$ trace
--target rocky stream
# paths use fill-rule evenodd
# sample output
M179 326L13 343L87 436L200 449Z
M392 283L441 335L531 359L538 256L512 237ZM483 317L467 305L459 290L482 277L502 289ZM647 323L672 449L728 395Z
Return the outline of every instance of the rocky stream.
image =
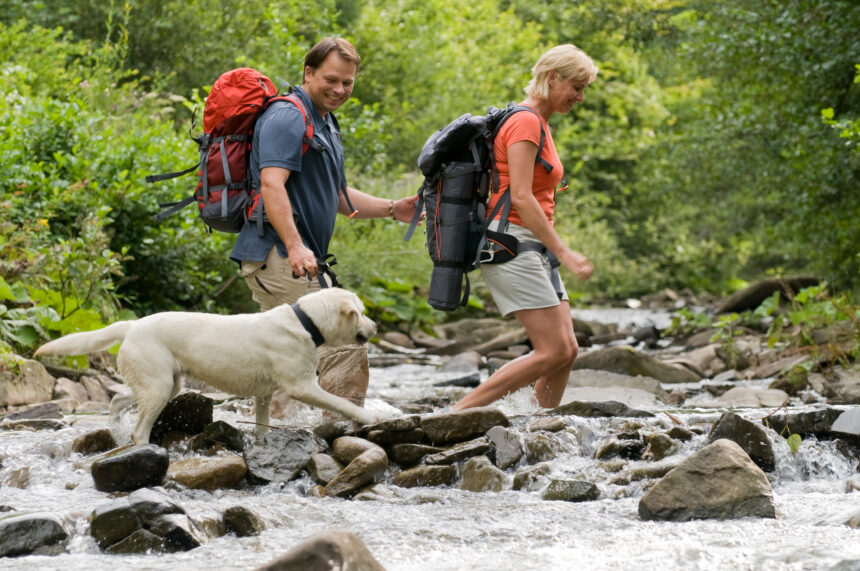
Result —
M632 307L572 310L581 350L559 408L540 409L526 388L488 407L453 413L447 408L504 363L529 351L526 334L510 319L471 319L436 326L436 335L387 333L370 346L371 376L367 407L391 419L371 427L329 418L317 410L276 395L272 407L272 430L262 439L253 438L253 400L216 392L192 379L161 415L149 446L129 446L135 413L110 354L91 355L89 369L71 369L56 361L22 360L19 371L0 370L0 569L114 570L119 569L365 569L369 570L504 569L860 569L860 370L856 363L829 358L837 348L857 341L850 322L815 333L819 351L801 351L785 345L768 346L761 331L745 330L728 344L713 341L713 329L672 336L666 333L676 310L697 302L665 291ZM715 314L753 307L767 295L760 284L743 296L720 301L710 308Z

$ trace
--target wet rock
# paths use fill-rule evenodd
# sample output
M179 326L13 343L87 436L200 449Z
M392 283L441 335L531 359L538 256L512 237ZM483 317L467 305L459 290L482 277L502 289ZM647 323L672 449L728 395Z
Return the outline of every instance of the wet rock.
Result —
M319 484L324 486L334 478L343 469L343 465L329 455L320 453L312 455L307 465L306 469L313 480Z
M194 449L200 449L208 447L218 443L222 444L226 448L235 452L242 453L245 447L245 433L226 422L222 421L216 421L206 425L201 433L196 435L192 440L191 447Z
M7 557L25 555L34 553L55 555L63 551L68 535L61 521L56 515L48 513L29 513L0 516L0 557Z
M86 388L80 383L64 377L56 379L53 391L53 398L59 400L70 400L73 404L73 409L89 399Z
M558 417L551 417L547 418L538 418L531 422L528 427L528 431L533 432L537 431L558 432L567 428L567 423L566 419Z
M89 401L105 405L109 404L111 399L101 382L97 377L86 375L80 377L80 383L85 387Z
M296 477L306 466L311 456L325 451L328 447L326 441L308 430L272 430L254 444L246 449L244 455L249 474L254 480L285 483Z
M710 402L706 402L687 403L691 406L695 406L711 408L775 408L779 407L786 402L790 397L783 391L775 389L755 389L747 387L734 387L725 392L716 400Z
M687 397L686 392L681 390L675 389L670 392L664 400L665 404L672 406L679 406L685 403Z
M214 401L210 398L195 392L187 391L170 400L160 414L153 427L150 439L152 443L159 443L161 436L170 432L179 431L193 435L201 433L205 427L213 422L213 413Z
M512 490L535 491L546 486L550 480L548 476L551 472L550 464L543 463L524 468L517 471L514 476L512 486Z
M50 401L52 397L55 380L42 364L37 361L27 359L23 359L19 366L19 373L13 373L5 363L0 362L0 408L15 406L28 405Z
M639 516L645 520L687 521L693 519L736 519L746 517L775 517L771 487L764 473L752 461L740 446L729 440L721 439L703 448L686 459L649 489L639 502Z
M117 555L128 554L165 553L171 551L165 539L145 529L137 529L129 535L104 549L106 553Z
M76 438L73 443L71 451L85 455L97 454L111 450L118 446L111 432L108 428L103 428L88 432Z
M390 331L385 333L380 337L387 342L404 348L415 349L416 346L412 339L407 334L397 331Z
M646 447L646 442L639 440L620 440L616 438L611 438L598 449L594 456L595 459L601 460L618 457L630 460L636 460L641 459Z
M857 529L860 528L860 511L853 516L847 520L844 524L845 525L853 529Z
M813 276L795 276L783 278L767 278L754 283L741 290L734 293L720 303L716 309L717 314L735 312L739 313L745 310L754 310L764 301L775 292L779 292L783 299L787 296L791 297L803 288L818 285L819 279Z
M351 436L344 436L337 439L333 442L333 458L342 464L346 465L368 450L373 449L380 448L378 445L365 439Z
M546 413L552 415L570 415L586 417L654 417L652 413L645 411L633 409L622 403L615 401L593 402L572 401L550 410Z
M856 441L860 436L860 408L852 408L841 413L832 424L831 428L831 432L841 437L847 437Z
M118 545L115 552L128 553L137 553L140 546L152 543L159 545L159 550L164 548L163 538L159 541L150 541L149 532L134 534L141 531L152 520L166 514L184 514L182 508L174 503L166 496L152 490L143 489L135 492L127 496L96 507L90 519L90 533L101 549L105 550L126 540L122 545Z
M461 479L458 487L463 490L475 492L499 492L503 490L507 480L505 474L491 463L490 459L485 456L470 458L463 466L461 472Z
M138 447L124 448L112 452L93 462L91 470L96 489L105 492L131 491L140 488L160 485L166 473L170 462L166 449L153 445L147 445Z
M328 421L314 427L313 432L318 436L328 442L331 442L335 439L353 432L354 425L356 424L351 421L342 420L338 421Z
M523 455L523 449L516 434L505 428L500 426L495 426L485 433L487 437L493 445L494 453L494 461L496 466L504 470L517 463Z
M662 405L654 394L634 388L609 386L605 387L567 387L563 393L562 400L566 402L570 401L587 402L619 402L633 409L650 409L657 408Z
M243 480L247 472L247 467L243 459L235 453L229 452L222 455L202 458L198 457L184 459L171 463L166 474L168 478L181 484L190 489L200 489L211 491L218 489L233 488Z
M381 480L388 466L388 459L384 449L374 445L374 447L367 450L353 460L334 478L325 486L325 495L330 496L346 497L355 493L368 484Z
M554 459L564 450L564 446L556 433L539 432L523 434L523 441L524 451L527 463L533 464Z
M396 474L392 482L394 485L406 488L421 487L448 486L452 484L456 476L456 466L452 465L428 465L424 466L417 466L413 468L405 470Z
M656 396L662 399L668 394L657 379L647 376L634 376L602 370L577 369L571 372L567 385L569 387L595 387L599 388L614 387L639 390Z
M667 433L668 436L674 440L687 441L691 440L694 436L694 433L690 430L681 426L673 426Z
M5 416L2 421L4 425L27 420L58 420L63 417L63 413L58 403L54 402L46 402L27 407Z
M491 407L482 407L448 413L425 416L421 418L420 425L428 440L433 444L465 441L476 436L485 434L492 426L510 426L510 421L499 409Z
M765 429L760 425L747 420L732 412L724 412L714 424L708 436L708 442L711 443L724 438L737 443L764 472L772 472L775 467L775 459L771 443Z
M493 445L488 437L484 436L470 441L459 443L446 449L438 453L428 455L424 457L424 463L428 465L451 464L461 461L465 459L484 454L489 452L493 449Z
M397 431L385 430L372 430L367 433L367 440L377 444L414 443L420 443L426 438L423 429L417 428L412 430Z
M842 413L839 409L828 407L823 407L816 410L775 414L762 420L762 424L772 428L778 433L785 429L790 433L795 433L804 437L812 435L822 437L829 437L833 424Z
M243 506L233 506L224 511L222 517L225 528L228 532L240 537L249 537L259 535L266 527L264 520L255 512Z
M27 430L31 431L48 430L60 430L68 427L68 424L60 420L50 419L42 419L37 419L3 420L0 424L0 428L10 430Z
M482 359L482 355L474 351L465 351L454 356L440 366L438 372L444 374L448 374L454 376L461 376L473 374L478 372Z
M834 404L860 404L860 371L848 369L837 368L829 375L816 374L810 375L809 380L812 386L818 393L827 398L829 403Z
M627 463L622 468L626 470L623 475L612 479L610 483L614 485L626 485L632 482L636 481L658 479L663 477L680 464L682 460L676 457L670 457L662 460L651 462L643 462Z
M205 543L205 539L186 514L177 513L175 514L164 514L152 519L148 523L148 530L165 540L166 551L189 551Z
M415 465L419 463L423 457L429 454L435 454L443 451L443 448L421 444L405 443L399 443L388 447L388 452L390 460L402 468L407 468Z
M257 568L257 571L292 571L297 570L320 571L345 571L349 570L364 571L384 571L383 567L373 556L358 536L348 531L332 529L314 535L303 540L291 548L287 553L268 563Z
M0 479L0 486L10 487L8 488L26 489L30 483L30 471L29 466L22 466L15 469L7 470Z
M508 359L497 357L487 357L487 372L488 376L492 375L498 370L508 363L512 359Z
M599 499L600 493L596 485L590 482L582 480L552 480L544 491L542 496L544 500L555 501L581 502Z
M588 369L607 371L632 376L642 376L651 377L663 383L682 383L699 381L700 377L688 369L664 363L649 355L638 352L630 347L608 347L592 351L578 357L573 370Z
M676 442L671 437L666 434L659 433L657 434L647 435L644 439L647 445L642 458L657 461L661 460L673 453L677 448Z
M475 372L469 374L455 377L444 381L436 382L432 385L440 387L458 387L473 388L479 386L481 380L481 376L479 372Z

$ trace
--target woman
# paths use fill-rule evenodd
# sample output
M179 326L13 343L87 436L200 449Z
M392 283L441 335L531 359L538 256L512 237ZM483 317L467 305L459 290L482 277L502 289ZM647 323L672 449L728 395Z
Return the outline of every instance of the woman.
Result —
M554 195L564 173L547 122L554 113L567 113L576 102L582 102L584 89L596 78L598 68L580 48L567 44L554 47L542 55L532 70L532 78L525 90L528 96L522 103L538 113L517 112L507 120L495 138L494 149L499 178L499 189L508 188L512 206L506 232L525 242L539 242L581 280L587 279L594 268L584 255L569 248L553 228ZM578 351L578 346L573 329L568 298L559 280L552 280L552 269L546 255L536 251L525 251L507 263L481 266L482 274L502 315L514 315L526 330L533 348L532 352L505 365L478 387L452 406L455 410L487 405L534 382L537 402L541 407L554 407L559 405ZM549 172L540 162L536 162L542 128L546 137L540 156L553 167ZM497 192L490 200L487 211L492 211L501 194ZM490 224L492 229L499 224L497 220Z

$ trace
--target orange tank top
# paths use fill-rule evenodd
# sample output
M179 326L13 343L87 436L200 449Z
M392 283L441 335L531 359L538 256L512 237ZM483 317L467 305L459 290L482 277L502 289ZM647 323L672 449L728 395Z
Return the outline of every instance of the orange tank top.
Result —
M499 180L499 189L508 192L510 184L508 157L508 147L517 142L531 140L537 147L540 141L541 125L544 129L545 139L541 157L554 167L548 174L541 162L535 162L532 191L548 220L552 226L555 201L555 191L563 177L563 167L560 160L548 125L545 120L534 113L522 111L513 115L506 121L494 140L494 151ZM513 206L508 217L509 222L522 226L526 226ZM488 216L502 195L497 192L490 197L488 204Z

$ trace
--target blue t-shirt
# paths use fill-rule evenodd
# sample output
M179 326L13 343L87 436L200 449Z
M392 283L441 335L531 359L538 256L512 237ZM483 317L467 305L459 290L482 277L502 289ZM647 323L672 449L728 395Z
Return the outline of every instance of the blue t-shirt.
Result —
M328 253L328 247L333 234L338 207L340 189L347 187L344 171L344 157L339 127L332 113L328 113L325 119L319 115L307 94L299 87L294 91L302 101L313 122L314 140L323 150L317 150L312 145L302 157L301 149L306 130L302 114L291 102L273 102L258 120L255 128L250 159L250 172L252 188L260 188L260 169L268 167L278 167L292 171L285 186L294 214L296 225L305 245L321 258ZM271 224L263 222L263 236L259 236L257 222L252 220L246 222L236 241L230 257L236 261L263 261L273 245L277 246L280 256L288 257L288 251Z

